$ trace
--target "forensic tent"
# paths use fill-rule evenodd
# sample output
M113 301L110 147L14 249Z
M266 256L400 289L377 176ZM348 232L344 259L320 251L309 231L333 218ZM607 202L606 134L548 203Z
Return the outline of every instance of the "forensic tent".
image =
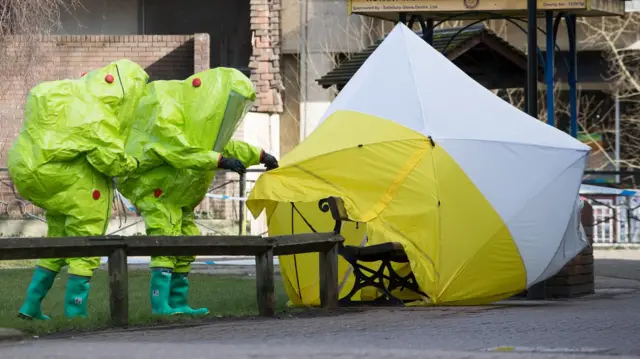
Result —
M410 261L410 268L430 304L473 305L505 299L555 274L572 258L571 253L585 245L578 235L565 236L565 232L577 230L572 221L589 147L559 130L537 120L502 100L473 80L404 25L399 23L332 102L315 131L282 159L279 168L260 175L246 203L255 217L266 210L270 235L308 232L313 225L318 232L332 230L331 216L318 209L318 201L330 196L341 197L350 220L356 221L343 231L348 245L363 245L396 242L402 245ZM294 304L318 305L318 265L312 256L282 256L280 262L288 294ZM341 296L348 292L349 268L342 260L339 269ZM367 300L369 293L362 293L362 300Z

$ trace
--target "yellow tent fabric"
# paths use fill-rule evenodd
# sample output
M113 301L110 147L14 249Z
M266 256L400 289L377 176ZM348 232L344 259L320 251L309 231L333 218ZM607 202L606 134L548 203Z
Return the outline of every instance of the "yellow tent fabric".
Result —
M304 141L282 159L280 168L263 174L256 183L246 205L256 217L266 208L270 234L286 233L285 224L292 216L284 211L289 202L315 204L320 200L330 196L343 198L350 220L367 223L368 244L393 241L401 243L408 255L416 280L432 304L483 304L508 297L523 290L526 283L526 273L518 250L504 224L494 209L453 159L430 138L392 121L353 111L335 111ZM282 258L289 296L294 303L295 293L304 298L297 303L316 303L317 291L307 293L307 284L317 279L317 260L297 260L298 277L303 279L305 289L292 294L290 258ZM344 232L349 244L356 245L359 233ZM329 215L327 221L319 231L329 231L334 225ZM348 289L346 283L339 294L344 295ZM294 224L304 229L301 219Z

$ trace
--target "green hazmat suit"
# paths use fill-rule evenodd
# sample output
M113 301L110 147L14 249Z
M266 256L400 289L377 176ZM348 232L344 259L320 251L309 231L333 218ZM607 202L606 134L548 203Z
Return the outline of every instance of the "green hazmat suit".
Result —
M114 184L112 178L136 170L138 161L125 153L123 131L135 111L148 79L148 75L139 65L127 60L119 60L99 69L90 72L78 79L44 82L34 87L28 94L25 110L25 119L19 134L8 153L8 169L17 189L22 196L45 210L48 228L48 237L83 236L104 235L108 225L114 193ZM86 316L86 304L89 288L89 281L100 262L100 257L83 258L52 258L39 260L20 315L25 318L48 319L41 311L40 304L61 268L69 265L69 274L65 304L65 313L69 316Z
M223 157L232 157L240 160L245 167L260 164L265 151L244 142L230 140L241 120L250 109L256 97L252 82L239 71L231 68L215 68L195 74L183 81L154 81L147 85L126 140L125 151L139 161L138 171L118 179L118 189L127 198L133 202L144 218L147 236L201 235L195 222L194 209L204 198ZM207 314L207 308L192 309L187 306L188 274L195 256L158 256L151 258L151 301L154 314Z

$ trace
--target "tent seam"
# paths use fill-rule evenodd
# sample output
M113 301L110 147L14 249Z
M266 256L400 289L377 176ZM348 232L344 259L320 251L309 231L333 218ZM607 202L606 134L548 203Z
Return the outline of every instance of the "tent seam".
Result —
M518 145L534 147L555 149L562 150L576 151L581 152L590 152L590 149L580 149L565 147L528 143L510 141L502 140L478 139L466 138L438 138L437 136L433 136L434 141L464 141L487 142L505 144Z
M404 32L406 31L403 27L403 33L402 40L405 46L404 45L407 60L411 71L411 77L413 81L421 111L421 115L424 128L424 132L427 132L427 126L425 118L425 110L423 102L421 97L419 88L417 84L417 81L414 75L414 68L409 51L408 46ZM424 133L423 134L425 136L429 136ZM412 32L413 36L416 34Z
M338 152L350 149L357 148L359 145L355 145L343 148L328 152L323 153L319 155L307 158L297 164L287 164L281 165L278 169L263 173L265 174L278 175L279 170L291 167L295 167L299 165L303 164L311 160L334 154ZM428 138L422 134L419 134L424 138L418 138L398 139L388 140L375 142L367 144L368 146L380 144L386 144L394 142L409 141L428 142Z

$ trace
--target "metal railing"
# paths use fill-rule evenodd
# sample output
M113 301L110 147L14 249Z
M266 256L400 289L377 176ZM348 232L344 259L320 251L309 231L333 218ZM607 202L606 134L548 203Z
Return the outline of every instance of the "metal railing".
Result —
M593 233L594 245L601 246L612 246L621 245L640 246L640 197L593 194L581 195L592 205L594 218L593 229Z
M212 183L205 197L195 209L196 217L196 223L201 227L216 234L228 234L204 222L208 220L223 220L238 225L233 234L243 235L247 234L247 212L245 204L246 198L256 180L247 179L247 174L239 175L233 172L220 170L216 174L216 178ZM34 205L24 198L20 196L13 183L6 168L0 168L0 221L15 219L46 221L44 210ZM115 199L111 218L119 221L119 227L107 234L117 234L139 224L143 221L138 212L125 208L122 202ZM265 172L263 169L247 169L248 174Z

